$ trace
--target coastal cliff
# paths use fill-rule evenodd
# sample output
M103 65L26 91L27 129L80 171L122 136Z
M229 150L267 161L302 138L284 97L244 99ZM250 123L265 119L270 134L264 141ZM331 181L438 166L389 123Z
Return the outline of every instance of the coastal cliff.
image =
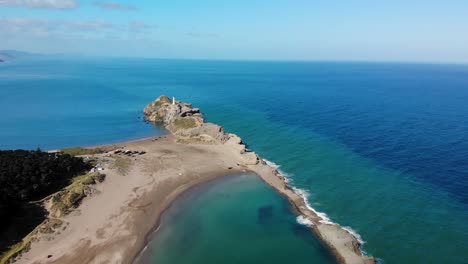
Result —
M224 144L231 147L231 149L241 155L242 158L239 164L245 166L258 164L260 159L255 152L246 151L246 147L241 138L234 134L229 133L225 133L223 127L212 123L206 123L199 108L193 108L191 104L181 102L174 99L172 101L165 95L159 97L144 108L145 117L147 121L161 124L173 134L177 137L177 142L189 144Z
M340 263L351 264L365 264L376 263L375 257L365 256L361 250L361 242L348 230L320 216L309 204L301 191L289 185L286 177L279 172L276 167L267 161L260 158L255 152L247 151L246 147L241 138L234 134L224 132L224 130L221 126L214 124L205 122L202 114L198 108L193 108L191 104L181 102L163 95L159 97L145 107L144 112L147 121L162 125L167 129L175 136L178 143L187 144L200 144L221 145L225 146L237 155L238 159L237 165L255 173L278 192L287 198L292 206L292 210L299 218L303 220L314 234L325 244Z

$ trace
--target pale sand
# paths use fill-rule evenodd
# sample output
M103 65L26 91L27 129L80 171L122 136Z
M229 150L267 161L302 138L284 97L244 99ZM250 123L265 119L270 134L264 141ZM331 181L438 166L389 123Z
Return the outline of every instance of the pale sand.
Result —
M180 193L197 184L226 174L240 172L234 153L221 145L194 145L176 144L173 136L169 135L156 141L149 139L118 144L133 150L145 150L146 154L132 158L132 163L126 175L122 175L115 169L105 168L104 172L107 176L104 182L95 186L100 192L94 196L85 198L77 211L62 219L70 224L50 241L44 238L37 242L33 242L30 250L15 263L131 263L140 250L146 245L145 237L155 226L161 213Z
M294 212L306 216L316 224L310 228L330 249L340 263L374 263L373 259L362 256L359 250L359 244L355 238L339 226L318 223L321 219L311 210L307 208L304 200L289 187L275 169L269 166L263 161L256 165L242 166L242 154L229 144L209 145L197 145L177 144L173 135L167 135L156 141L147 139L118 144L132 150L145 150L146 154L131 158L132 162L126 175L120 174L118 170L106 166L104 172L107 176L105 181L95 187L101 192L93 196L85 198L78 210L63 218L68 224L66 229L58 234L54 234L52 240L43 239L32 243L31 249L20 258L16 263L131 263L146 244L146 236L153 231L161 214L180 193L200 183L222 176L247 170L255 173L290 201Z

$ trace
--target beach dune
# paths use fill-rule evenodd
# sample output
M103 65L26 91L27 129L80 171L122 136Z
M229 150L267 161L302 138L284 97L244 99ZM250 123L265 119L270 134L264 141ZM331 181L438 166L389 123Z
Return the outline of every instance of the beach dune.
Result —
M119 144L115 146L128 150L146 151L146 154L135 157L120 155L112 155L108 157L104 154L96 155L99 159L104 160L103 165L106 180L95 187L98 191L95 195L85 198L79 208L62 219L65 223L66 229L54 234L42 237L39 241L33 243L30 250L17 260L18 263L131 263L135 257L146 244L146 235L150 233L157 224L162 211L181 193L194 185L207 181L216 177L240 171L235 158L226 148L212 145L197 145L175 144L175 136L169 135L157 138L159 140L147 139Z

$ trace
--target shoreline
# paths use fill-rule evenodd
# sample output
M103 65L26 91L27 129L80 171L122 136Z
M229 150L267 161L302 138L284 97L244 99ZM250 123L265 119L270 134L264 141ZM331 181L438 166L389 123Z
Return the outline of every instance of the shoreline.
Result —
M308 227L313 234L331 253L339 263L363 263L365 264L376 263L376 260L372 257L364 255L361 249L362 244L356 236L346 228L338 224L323 218L319 215L324 213L319 212L309 205L306 197L297 192L298 189L289 185L286 177L281 174L275 167L265 164L268 168L272 170L272 175L276 176L281 180L277 181L266 173L259 172L258 170L251 170L279 194L288 200L291 207L291 211L303 220L303 224Z
M211 177L195 182L185 185L181 186L177 189L172 192L167 199L163 202L163 206L160 212L158 213L157 218L152 227L144 236L143 242L140 247L136 247L135 253L131 259L131 263L135 263L147 247L150 241L150 237L155 234L161 225L161 219L163 215L173 204L180 196L187 192L191 191L192 189L224 177L228 177L242 172L236 171L238 172L233 172L229 174L218 175L214 175Z
M283 179L283 188L290 190L297 196L302 199L302 203L298 202L297 197L292 196L280 190L279 186L271 182L265 174L259 173L257 169L248 168L230 173L221 175L217 175L192 184L187 186L181 186L182 189L174 191L162 210L159 214L157 219L153 227L145 236L145 242L138 252L133 258L131 263L135 263L147 247L150 241L150 237L157 234L158 229L161 227L161 219L163 215L181 195L205 184L227 177L233 176L242 173L250 173L259 178L277 193L286 199L290 205L291 212L299 217L302 216L308 220L312 217L303 210L310 210L315 218L311 224L298 223L306 226L311 232L330 252L334 256L338 263L376 263L372 257L361 262L359 259L350 259L350 257L343 257L339 249L336 248L334 242L330 241L317 226L315 222L320 222L324 220L319 214L324 214L317 211L308 204L307 198L298 193L296 188L289 185L287 181L287 177L274 166L270 161L260 158L261 164L265 165L270 168L275 175ZM332 222L327 219L322 225L334 226L341 229L346 232L356 240L357 244L353 243L353 252L358 252L362 257L366 257L360 248L362 244L358 237L346 228L336 223ZM148 139L148 138L130 141L136 142ZM123 142L120 144L127 144L131 142Z
M106 180L98 186L98 195L84 198L77 211L63 218L63 222L68 222L67 229L58 234L41 238L31 244L31 249L16 260L15 263L72 263L80 264L84 262L95 263L101 263L103 259L114 260L110 263L133 263L148 243L148 236L158 228L161 216L181 194L198 185L230 175L244 173L244 169L236 166L235 160L229 153L225 153L226 149L219 149L214 146L197 146L177 144L173 135L169 134L163 136L129 141L113 144L121 147L125 146L131 149L143 149L149 153L136 157L128 174L123 176L109 164L105 166ZM154 165L154 161L159 159L163 161L155 169L146 167ZM101 159L109 159L108 153L93 155ZM100 219L92 219L88 225L85 220L96 216L100 214ZM101 234L104 229L112 229L106 235ZM116 213L123 216L116 219ZM202 166L209 162L213 163L208 166ZM161 179L150 180L161 176ZM120 234L127 239L119 238ZM104 210L103 205L109 207Z
M293 213L309 222L308 228L329 250L339 263L348 264L366 264L375 263L375 258L365 256L360 249L361 243L354 235L338 224L332 224L321 217L321 213L309 206L306 198L294 187L289 185L286 177L270 162L259 157L255 152L247 151L242 139L235 134L225 133L223 128L215 124L205 123L198 109L188 104L177 101L170 102L169 98L161 96L145 108L145 115L150 122L163 122L169 133L152 137L111 144L119 148L144 151L144 155L124 155L111 151L104 153L91 155L99 160L107 176L105 181L97 187L97 195L85 198L77 211L61 219L66 223L66 228L49 236L41 237L31 244L31 249L16 260L16 263L59 263L80 264L84 262L93 263L134 263L148 244L148 238L160 225L161 216L181 194L198 185L232 174L247 172L255 174L278 193L289 201Z
M339 263L360 263L367 264L376 263L375 257L366 256L361 249L362 242L347 228L322 217L320 215L325 213L319 212L309 205L306 197L302 194L298 193L298 189L288 184L287 177L280 172L277 167L272 166L271 162L260 158L261 163L264 168L255 168L250 171L254 173L279 194L287 199L291 206L291 211L298 216L307 221L307 223L301 223L309 228L316 238L324 244ZM271 170L271 174L264 171L265 167ZM276 175L276 179L272 177Z
M181 186L182 188L171 193L169 198L164 203L163 209L159 213L157 217L156 221L153 225L152 229L147 232L144 237L144 243L138 249L137 247L136 253L133 257L130 263L135 263L147 247L150 241L150 237L156 233L161 226L161 219L163 215L173 204L179 197L185 193L190 191L195 188L221 178L226 177L232 176L242 172L232 172L234 173L224 175L214 176L207 179L184 186Z
M154 225L153 229L148 232L145 236L145 242L143 247L139 251L137 255L135 255L131 263L136 264L141 257L144 252L147 248L150 241L151 241L152 237L157 235L157 233L161 226L161 220L166 211L170 209L176 201L178 199L183 195L194 190L195 188L199 188L203 185L211 183L220 180L222 180L227 177L233 177L247 173L257 176L253 173L246 171L238 171L227 174L216 176L212 178L196 183L190 186L176 194L173 199L168 202L167 205L160 213L157 220Z

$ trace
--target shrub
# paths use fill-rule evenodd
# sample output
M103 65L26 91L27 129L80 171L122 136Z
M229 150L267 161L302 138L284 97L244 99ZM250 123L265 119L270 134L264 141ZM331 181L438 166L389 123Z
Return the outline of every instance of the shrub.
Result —
M175 119L173 123L177 128L181 128L186 129L196 127L196 122L193 118L189 117L184 117L186 118L179 118Z

